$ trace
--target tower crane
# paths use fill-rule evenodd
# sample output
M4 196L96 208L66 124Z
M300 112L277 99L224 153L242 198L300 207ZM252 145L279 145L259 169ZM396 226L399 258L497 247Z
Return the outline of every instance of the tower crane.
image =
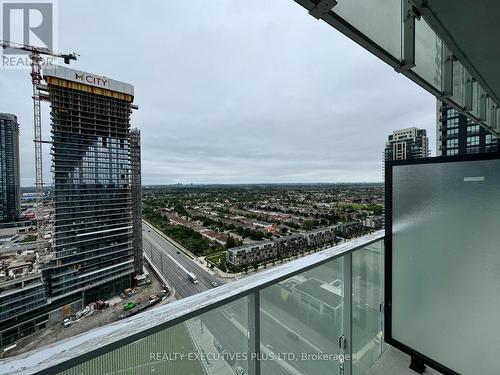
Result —
M48 143L42 140L41 133L41 108L40 104L41 100L40 91L42 76L41 72L43 60L43 56L50 56L58 58L63 58L65 64L69 64L71 60L76 60L78 55L74 53L68 54L62 54L53 52L47 48L15 43L1 40L0 45L4 49L12 49L24 51L29 53L29 57L31 61L31 75L33 90L34 128L35 160L36 184L36 212L37 234L37 251L41 251L44 238L43 189L43 173L42 150L42 143Z

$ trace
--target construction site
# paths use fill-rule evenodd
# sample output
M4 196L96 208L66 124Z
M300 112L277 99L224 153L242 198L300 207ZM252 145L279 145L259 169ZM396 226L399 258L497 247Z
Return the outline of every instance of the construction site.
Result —
M43 48L15 44L1 41L1 47L28 52L31 60L31 77L33 85L34 133L36 182L35 218L36 222L35 242L27 251L9 247L0 252L1 271L0 278L0 349L14 351L17 341L78 314L93 303L116 297L137 284L136 280L146 280L142 258L140 184L140 131L130 131L131 110L138 108L133 103L135 89L132 85L102 76L54 65L42 66L42 55L62 58L66 64L77 58L76 54L58 54ZM52 181L48 185L43 182L42 144L50 144ZM50 140L42 140L41 105L43 101L50 103ZM50 199L43 194L46 187L51 187ZM51 206L50 216L45 208Z

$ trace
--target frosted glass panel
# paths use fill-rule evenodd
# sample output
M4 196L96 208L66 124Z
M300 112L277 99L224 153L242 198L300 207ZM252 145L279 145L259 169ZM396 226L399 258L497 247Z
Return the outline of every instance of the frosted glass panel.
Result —
M464 106L465 102L465 69L459 61L453 61L453 94L451 98L456 103L461 106Z
M479 117L479 107L480 89L481 91L480 85L476 82L478 81L473 81L472 92L472 111L471 111L474 116Z
M484 121L487 126L490 127L492 123L492 101L490 97L486 97L486 116L485 121ZM496 116L496 113L495 114Z
M441 40L425 21L422 17L420 20L415 20L415 66L413 70L430 84L438 90L442 90L442 64L443 44Z
M383 1L375 0L338 0L338 4L332 10L362 33L386 50L397 59L401 61L401 51L402 15L401 0L387 0Z
M392 334L393 338L461 374L497 375L500 370L498 359L500 346L500 160L495 160L475 161L398 166L393 167L392 322Z

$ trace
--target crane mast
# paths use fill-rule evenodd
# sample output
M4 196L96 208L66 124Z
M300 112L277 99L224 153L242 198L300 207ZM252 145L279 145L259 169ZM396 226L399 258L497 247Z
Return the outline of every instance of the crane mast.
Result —
M45 236L44 225L43 200L44 191L43 190L43 172L42 149L41 122L41 107L39 91L39 86L41 83L42 78L41 71L41 56L34 52L30 53L31 65L31 72L33 92L34 133L35 157L35 174L36 178L35 182L36 188L36 212L37 234L37 249L40 253L42 249L42 242Z
M29 52L29 57L31 61L31 76L33 89L32 93L33 103L33 113L35 156L35 166L36 206L37 242L37 252L43 251L44 229L43 196L44 196L42 145L44 143L51 143L42 140L41 127L41 101L40 90L42 79L42 66L43 60L42 55L64 58L64 63L69 64L71 60L77 60L77 54L61 54L55 53L46 48L14 43L7 41L0 41L0 46L4 49L15 49Z

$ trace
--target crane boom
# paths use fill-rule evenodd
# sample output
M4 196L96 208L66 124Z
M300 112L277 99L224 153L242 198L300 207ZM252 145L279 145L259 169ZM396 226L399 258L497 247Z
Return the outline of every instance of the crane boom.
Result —
M39 252L43 250L44 230L43 195L43 171L42 148L41 123L41 101L39 89L42 79L42 75L41 71L42 67L43 59L41 55L53 56L54 57L63 58L65 63L69 64L71 60L76 60L78 55L74 53L68 54L62 54L53 52L46 48L10 42L1 40L0 45L3 49L14 49L29 52L29 57L31 61L31 73L33 92L34 134L35 153L36 199L37 246Z
M51 51L47 48L28 45L16 43L13 42L0 40L0 46L4 49L15 49L37 54L38 55L46 55L61 58L63 58L65 63L68 64L70 63L70 60L76 60L78 55L78 54L74 53L68 54L64 54L56 53Z

